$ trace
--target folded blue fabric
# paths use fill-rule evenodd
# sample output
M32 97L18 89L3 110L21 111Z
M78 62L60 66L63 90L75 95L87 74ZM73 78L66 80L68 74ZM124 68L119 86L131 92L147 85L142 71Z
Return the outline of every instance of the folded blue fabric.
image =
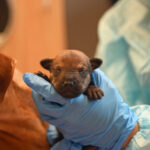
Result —
M115 84L119 90L125 102L132 106L132 105L143 104L150 104L150 99L149 101L150 93L150 34L150 18L149 20L150 12L150 0L120 0L109 10L105 14L100 21L98 28L99 42L95 56L103 58L103 70L106 74Z

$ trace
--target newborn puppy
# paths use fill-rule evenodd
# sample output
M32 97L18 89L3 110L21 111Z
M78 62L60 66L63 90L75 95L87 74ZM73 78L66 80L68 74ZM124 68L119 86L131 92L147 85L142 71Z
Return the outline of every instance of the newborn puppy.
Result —
M77 50L65 50L54 58L55 59L45 59L40 62L43 67L48 70L50 74L49 77L40 72L36 74L42 77L51 83L55 88L58 93L62 96L66 98L72 98L76 97L82 93L86 94L90 100L94 100L101 99L104 94L102 90L94 85L94 83L92 80L92 73L94 69L98 68L102 64L102 60L94 58L90 59L82 52ZM83 146L83 150L96 150L97 148L98 147L90 146ZM59 136L54 142L60 141L63 137L63 135L58 131L59 132Z
M100 59L95 58L89 59L83 52L76 50L65 50L54 58L55 59L45 59L40 62L42 66L43 67L49 71L50 75L49 77L40 72L36 74L42 77L51 83L55 88L58 93L62 96L66 98L73 98L78 96L82 93L86 94L90 100L94 100L101 99L104 94L102 90L94 85L94 81L93 83L91 72L92 73L94 69L98 68L102 64L102 60Z

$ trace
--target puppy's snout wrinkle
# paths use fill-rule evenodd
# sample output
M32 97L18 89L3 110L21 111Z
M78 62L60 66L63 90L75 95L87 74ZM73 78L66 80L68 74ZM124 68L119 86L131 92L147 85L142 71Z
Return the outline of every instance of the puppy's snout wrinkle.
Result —
M64 87L69 86L71 87L76 85L76 81L74 77L68 77L67 79L66 77L63 83Z

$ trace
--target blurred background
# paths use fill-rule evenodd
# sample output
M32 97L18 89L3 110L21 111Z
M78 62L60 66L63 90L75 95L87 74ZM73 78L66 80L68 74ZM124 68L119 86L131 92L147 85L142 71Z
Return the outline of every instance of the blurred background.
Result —
M110 8L115 0L65 0L34 0L30 1L24 0L0 0L0 52L8 55L14 57L17 61L17 67L23 72L35 72L40 69L39 61L43 58L50 57L54 57L60 51L64 49L77 49L81 50L91 57L94 55L96 48L98 40L97 35L97 28L99 20L106 10Z

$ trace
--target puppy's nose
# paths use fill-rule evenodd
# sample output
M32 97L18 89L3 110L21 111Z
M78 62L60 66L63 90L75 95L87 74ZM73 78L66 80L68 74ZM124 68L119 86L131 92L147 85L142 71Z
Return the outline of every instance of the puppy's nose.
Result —
M64 81L63 85L66 86L74 86L75 85L75 81L72 79L68 79Z

